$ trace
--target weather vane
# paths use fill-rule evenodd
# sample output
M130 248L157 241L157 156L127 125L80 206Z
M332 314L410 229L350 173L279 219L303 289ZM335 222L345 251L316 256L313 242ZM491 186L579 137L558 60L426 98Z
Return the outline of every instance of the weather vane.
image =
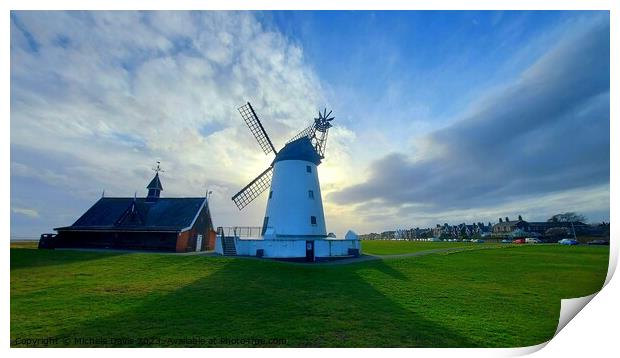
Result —
M322 114L320 110L319 111L319 116L318 118L314 118L315 122L315 129L321 132L324 132L332 126L332 124L328 122L330 122L336 117L328 117L331 115L332 111L328 113L327 112L326 107L323 112Z
M161 172L165 172L165 170L161 169L160 165L160 161L155 162L157 163L156 167L154 167L151 169L157 173Z

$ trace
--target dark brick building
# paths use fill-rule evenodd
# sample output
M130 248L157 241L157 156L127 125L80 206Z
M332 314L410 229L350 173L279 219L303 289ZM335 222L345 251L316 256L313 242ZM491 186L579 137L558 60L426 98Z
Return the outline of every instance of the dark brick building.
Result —
M147 187L148 193L145 198L102 197L75 222L70 226L55 228L57 235L42 235L39 245L40 248L101 248L146 250L180 252L209 250L214 249L215 233L206 197L159 198L163 188L157 172Z

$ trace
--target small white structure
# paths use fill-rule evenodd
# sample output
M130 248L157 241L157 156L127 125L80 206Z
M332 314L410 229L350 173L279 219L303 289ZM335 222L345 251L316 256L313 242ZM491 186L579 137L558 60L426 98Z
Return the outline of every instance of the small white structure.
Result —
M223 255L231 255L254 256L269 258L303 258L307 261L313 261L338 257L343 257L358 256L361 252L360 240L355 232L349 231L346 235L346 239L328 238L329 237L317 238L279 238L275 235L271 236L265 235L261 237L251 238L252 237L244 238L238 236L228 237L218 235L216 239L216 252Z
M251 182L232 198L240 210L269 187L269 195L260 237L249 237L243 238L236 235L225 237L221 231L216 240L216 252L225 255L239 255L275 258L305 258L308 262L323 258L357 256L362 252L358 236L350 230L344 239L338 239L332 234L327 233L317 169L323 158L328 131L331 126L329 115L326 110L314 119L314 123L289 141L281 150L277 152L250 104L248 103L238 109L266 155L272 152L276 154L271 166Z

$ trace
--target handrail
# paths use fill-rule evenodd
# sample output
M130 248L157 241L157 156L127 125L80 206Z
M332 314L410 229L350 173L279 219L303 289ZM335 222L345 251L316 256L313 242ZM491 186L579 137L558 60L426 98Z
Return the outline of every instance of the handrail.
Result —
M224 237L228 237L232 236L237 237L258 237L262 236L263 230L263 226L236 226L232 227L217 227L217 232L218 236ZM268 225L267 228L271 228Z

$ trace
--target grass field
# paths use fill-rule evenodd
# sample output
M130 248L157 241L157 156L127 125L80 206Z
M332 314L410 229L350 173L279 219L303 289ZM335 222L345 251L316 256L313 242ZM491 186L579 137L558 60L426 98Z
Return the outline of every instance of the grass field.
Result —
M27 338L59 337L51 346L255 346L334 347L509 347L538 344L552 337L559 317L560 299L588 295L600 289L607 271L608 247L541 245L497 246L493 249L433 254L417 257L370 261L344 265L305 265L264 260L220 257L34 250L25 248L11 248L11 345L16 347ZM368 247L370 251L404 253L400 242L398 248ZM203 341L182 341L189 337L201 337ZM408 252L420 249L413 245Z
M10 247L13 248L21 248L36 249L38 246L38 241L29 241L23 240L25 241L13 241L10 243Z

